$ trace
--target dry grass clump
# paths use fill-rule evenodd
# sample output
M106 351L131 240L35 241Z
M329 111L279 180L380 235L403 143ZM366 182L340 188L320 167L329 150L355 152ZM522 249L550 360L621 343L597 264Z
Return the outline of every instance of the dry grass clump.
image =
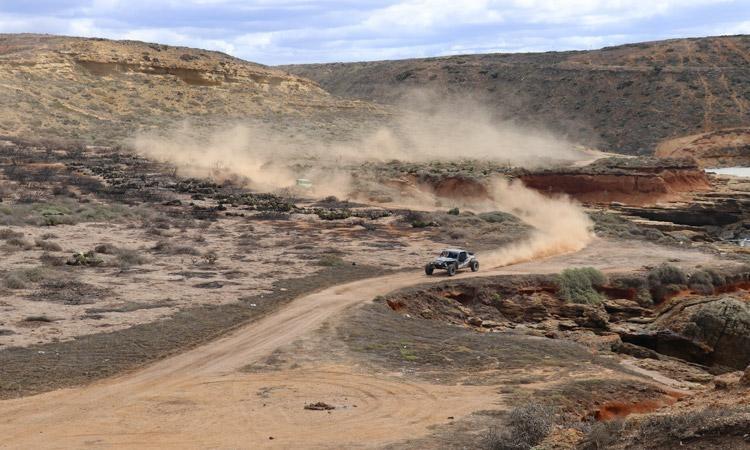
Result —
M329 254L319 257L317 264L321 266L328 267L336 267L345 265L346 263L341 257L334 255Z
M505 428L490 430L483 439L483 448L490 450L528 450L540 444L551 430L555 422L554 408L538 403L528 403L515 408L509 413Z
M176 244L167 240L159 240L152 248L152 250L159 253L171 255L182 255L199 256L201 252L195 248L191 246L181 245Z
M21 232L15 231L9 228L4 228L6 229L0 229L0 239L5 240L16 238L17 239L23 238L24 234L25 233Z
M54 274L47 268L43 266L38 267L14 270L6 273L2 278L3 285L9 289L26 289L30 284L40 282L48 279L53 278Z
M36 247L40 248L43 250L50 252L62 251L62 247L57 243L52 241L40 239L36 239L35 242Z
M5 241L7 246L14 247L18 249L29 250L34 247L32 243L24 239L20 238L10 238Z
M625 448L674 448L689 440L700 444L700 439L711 439L723 436L729 440L734 435L742 436L750 421L750 409L746 406L734 407L709 407L701 409L669 413L651 414L641 418L634 417L618 421L596 423L589 429L579 448L587 450L597 450L607 448L617 442ZM719 448L707 442L699 448Z
M94 249L97 254L114 255L115 259L112 261L112 265L125 269L130 267L144 264L148 262L149 258L141 253L140 250L121 248L109 243L98 244Z

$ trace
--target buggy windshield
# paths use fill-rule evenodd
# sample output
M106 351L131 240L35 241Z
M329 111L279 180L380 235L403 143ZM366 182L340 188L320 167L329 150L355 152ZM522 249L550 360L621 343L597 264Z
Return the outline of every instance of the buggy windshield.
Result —
M439 255L442 257L457 259L458 257L458 256L457 252L447 251L441 251L443 252Z

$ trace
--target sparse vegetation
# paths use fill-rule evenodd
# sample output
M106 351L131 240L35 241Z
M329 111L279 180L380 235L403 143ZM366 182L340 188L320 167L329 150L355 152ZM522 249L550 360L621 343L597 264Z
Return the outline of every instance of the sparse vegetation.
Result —
M317 264L321 266L328 267L342 266L346 264L344 260L340 257L335 255L328 254L321 256L318 260Z
M40 239L36 239L35 242L36 247L49 252L53 252L62 251L62 247L57 243L52 241Z
M573 268L564 270L558 277L559 285L559 293L561 297L567 301L575 303L596 304L601 303L604 297L595 289L603 286L606 282L606 278L602 272L592 267L585 267L581 268Z
M0 239L2 240L15 239L19 239L23 238L24 234L24 233L19 231L15 231L9 228L4 228L6 229L0 229Z
M529 403L515 408L509 413L504 427L490 430L483 439L483 448L487 450L528 450L541 443L550 431L555 422L554 408L538 403Z
M3 285L9 289L23 289L29 287L30 284L40 282L53 276L49 269L42 266L14 270L7 273L3 276Z
M139 250L118 248L115 253L116 257L116 262L119 267L123 269L126 269L130 267L145 264L149 261L148 257L140 253Z
M21 238L11 238L6 240L6 245L12 247L20 249L27 250L33 248L33 244L26 240Z
M159 240L152 248L152 250L159 253L171 255L182 255L199 256L201 252L194 247L186 245L179 245L171 242L167 240Z
M655 302L661 302L669 296L678 292L686 288L688 281L688 277L680 268L670 264L664 263L650 271L647 277L649 288Z

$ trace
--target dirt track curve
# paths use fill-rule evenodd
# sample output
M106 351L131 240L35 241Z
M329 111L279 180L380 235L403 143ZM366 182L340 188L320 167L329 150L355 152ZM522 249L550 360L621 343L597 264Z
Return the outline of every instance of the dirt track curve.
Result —
M156 363L138 371L82 387L0 402L0 448L257 448L263 446L283 448L350 448L354 446L373 447L426 434L428 426L448 422L448 416L459 418L477 410L500 406L493 386L451 386L416 383L383 374L366 374L349 367L321 365L313 369L243 374L238 369L269 355L279 347L301 339L348 308L399 288L446 279L442 277L427 278L420 272L409 272L348 283L299 298L276 312L211 343ZM463 277L529 273L551 273L574 265L593 265L605 270L629 269L677 258L686 265L707 264L712 257L703 253L664 248L638 242L627 243L596 240L581 252L500 268L457 275ZM332 413L302 410L303 404L321 399L334 402L338 408Z

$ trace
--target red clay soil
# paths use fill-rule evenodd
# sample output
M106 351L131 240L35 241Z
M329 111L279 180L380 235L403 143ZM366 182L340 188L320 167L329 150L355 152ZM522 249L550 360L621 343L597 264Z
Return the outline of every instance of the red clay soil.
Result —
M594 416L595 420L600 421L608 421L618 419L622 419L633 413L642 414L652 412L662 407L674 404L677 400L677 395L665 396L657 400L644 400L636 402L627 402L613 401L605 404L595 411Z
M526 186L543 192L556 193L564 193L580 201L590 203L603 203L618 202L634 205L641 205L676 199L682 194L710 189L711 185L705 173L701 169L667 169L651 172L647 171L625 174L550 173L539 173L520 176Z

